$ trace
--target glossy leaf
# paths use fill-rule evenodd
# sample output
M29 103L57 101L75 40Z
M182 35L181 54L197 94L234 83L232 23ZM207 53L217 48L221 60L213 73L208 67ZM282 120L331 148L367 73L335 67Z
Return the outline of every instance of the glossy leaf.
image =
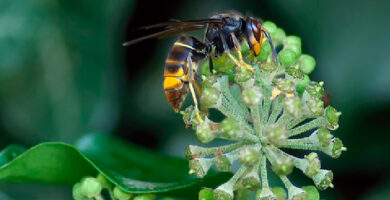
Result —
M106 178L126 192L135 193L155 193L168 192L181 189L180 191L169 194L179 196L187 196L196 195L196 191L207 182L210 185L217 184L229 177L229 174L212 174L203 181L192 176L188 175L188 162L183 159L159 155L146 150L124 142L107 135L99 134L93 134L85 137L78 142L77 148L68 144L57 142L48 142L40 144L31 148L0 167L0 182L29 182L72 185L80 180L83 176L95 176L101 172ZM13 146L6 148L0 155L0 159L5 156L4 151L9 155L17 155L21 149Z

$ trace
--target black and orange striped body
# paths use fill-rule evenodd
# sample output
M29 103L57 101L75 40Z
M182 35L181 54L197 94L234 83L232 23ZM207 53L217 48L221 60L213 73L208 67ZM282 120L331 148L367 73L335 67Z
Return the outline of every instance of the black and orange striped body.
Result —
M198 65L209 53L209 47L208 47L194 37L186 36L180 36L178 40L174 44L172 48L169 53L165 63L164 74L164 88L167 99L175 111L178 112L180 108L183 103L188 92L188 82L191 80L195 80L196 69ZM190 59L192 62L192 67L193 73L190 72L190 67L189 63ZM190 77L190 73L194 76Z

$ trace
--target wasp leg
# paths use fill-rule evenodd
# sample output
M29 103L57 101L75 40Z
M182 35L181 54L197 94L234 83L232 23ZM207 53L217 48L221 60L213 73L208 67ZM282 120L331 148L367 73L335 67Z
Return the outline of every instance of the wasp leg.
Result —
M197 100L195 90L193 85L197 85L196 81L194 79L194 75L192 63L191 54L188 56L188 60L189 72L190 72L189 77L190 75L189 82L189 88L193 99L195 110L196 117L199 123L203 122L203 119L201 118ZM197 86L196 86L197 88L199 87Z
M241 48L237 40L238 45L235 44L236 47L238 51L239 60L238 60L231 54L225 39L222 34L221 37L221 39L223 47L226 53L233 62L238 66L250 71L254 72L254 70L251 66L244 62L242 56L241 52ZM236 40L238 38L234 37ZM234 38L233 40L234 43Z

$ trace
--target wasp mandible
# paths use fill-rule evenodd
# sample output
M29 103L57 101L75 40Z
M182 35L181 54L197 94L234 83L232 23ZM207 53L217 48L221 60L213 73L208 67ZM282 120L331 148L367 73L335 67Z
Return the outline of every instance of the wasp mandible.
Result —
M151 30L159 28L163 30L123 43L125 47L148 39L159 38L205 28L205 37L202 42L193 36L181 35L171 49L165 62L164 75L164 88L167 100L176 112L179 112L182 105L189 90L192 95L197 119L200 123L203 121L199 113L199 108L195 90L201 96L201 92L196 80L197 68L200 63L208 58L212 67L212 62L211 55L218 56L226 53L231 60L238 66L253 71L253 68L244 61L241 52L241 41L245 39L254 55L259 56L264 35L270 42L274 58L277 62L276 52L269 34L263 27L260 20L249 16L245 17L237 12L229 11L217 14L207 19L179 21L175 20L167 22L138 28L138 29ZM229 51L236 51L238 55L237 59ZM214 51L211 50L215 47Z

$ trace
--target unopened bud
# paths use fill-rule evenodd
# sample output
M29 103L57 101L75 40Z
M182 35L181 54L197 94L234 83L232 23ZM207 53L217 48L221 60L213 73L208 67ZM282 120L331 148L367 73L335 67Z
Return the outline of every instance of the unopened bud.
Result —
M299 117L302 113L302 103L300 99L296 97L292 97L290 98L285 98L284 103L284 109L291 115L295 117Z
M208 87L203 90L202 95L200 99L200 101L201 105L207 108L213 107L218 101L220 97L220 93L217 88L212 87Z
M286 69L286 73L293 77L297 79L302 79L304 78L304 74L301 70L297 65L292 65L294 66L288 67Z
M316 174L318 173L321 167L321 164L319 159L317 153L313 152L306 156L305 157L305 158L308 162L308 164L304 172L305 174L306 175L311 178Z
M189 174L194 174L198 177L202 178L203 177L207 174L208 171L211 167L213 163L213 160L210 158L196 158L189 161L189 167L190 169Z
M242 83L248 81L253 75L251 71L240 67L241 68L236 68L235 71L234 76L234 80L239 83Z
M312 81L306 86L306 88L305 89L310 96L320 99L322 99L322 98L324 94L323 82L318 82L320 83Z
M344 148L342 141L338 138L334 138L332 142L333 144L332 151L332 155L330 155L334 158L336 158L340 157L340 156L342 152L347 150L345 146Z
M212 130L209 123L209 120L206 120L204 121L198 125L196 131L196 135L199 141L203 142L201 143L206 143L210 142L215 138L215 134Z
M300 95L303 94L304 91L307 85L309 84L310 80L309 76L308 75L304 75L304 76L303 80L299 81L296 85L296 89L297 91Z
M110 188L112 184L103 174L99 173L97 177L96 178L100 184L101 184L102 188Z
M226 172L230 170L231 164L230 160L224 155L220 155L215 157L215 165L218 170L224 172Z
M300 56L299 61L300 64L299 65L300 69L306 74L309 74L315 69L316 63L315 59L313 57L309 55L304 54Z
M313 117L315 117L322 116L324 112L324 104L320 99L312 98L311 98L306 101L307 108L308 106L310 113Z
M99 182L96 178L90 177L85 177L81 182L81 187L80 185L81 193L82 194L87 197L90 198L100 195L102 188L101 184Z
M295 63L296 59L297 61L298 54L293 50L289 48L285 48L279 52L278 57L281 64L285 66L290 66Z
M277 69L277 65L275 63L271 62L262 62L260 65L260 69L263 71L268 72L272 72L276 70Z
M202 90L206 89L207 88L213 87L215 83L216 83L218 78L216 77L218 76L213 75L212 76L208 76L203 80L201 84Z
M295 90L295 86L293 82L291 80L282 78L277 78L279 79L275 79L274 82L277 88L282 91L288 93L293 93Z
M257 170L253 170L247 174L241 179L242 183L241 183L243 187L249 190L255 190L260 187L260 179Z
M245 88L242 92L241 96L244 103L248 106L256 106L260 104L263 97L263 95L260 88L258 87L248 87L250 88Z
M225 191L226 190L221 190L217 188L217 189L214 190L213 195L213 196L215 200L233 200L233 191L229 192Z
M113 191L113 194L116 199L121 200L130 200L133 196L133 195L122 190L117 186L116 186Z
M214 200L213 194L213 190L209 188L204 188L200 190L199 193L199 200Z
M260 157L261 159L261 154L258 150L253 147L245 147L240 151L239 160L241 163L247 166L254 166L258 161L259 163Z
M276 124L272 124L274 125L271 125L267 128L266 133L267 138L270 143L276 145L280 145L284 143L287 139L288 138L287 133L283 126L280 126Z
M291 200L307 200L307 195L305 191L303 189L295 187L295 186L288 188L288 199Z
M240 132L240 128L239 124L235 119L231 118L227 118L223 120L220 125L221 137L227 139L236 139Z
M75 200L89 200L89 198L83 195L81 188L81 183L77 183L73 186L72 191L72 195Z
M332 185L333 177L333 172L329 170L320 170L320 171L312 177L313 181L318 189L323 190L327 189L329 187L333 188L333 183Z
M276 197L276 200L286 200L287 198L287 194L285 189L281 187L272 187L271 190Z
M318 140L321 146L321 147L325 147L329 146L333 137L333 136L328 129L324 128L320 128L319 130L318 128L317 134Z
M320 198L319 192L318 191L316 187L312 186L305 186L301 188L306 192L307 196L307 200L319 200Z
M328 121L331 126L332 129L336 129L338 128L338 124L339 118L342 113L338 111L334 108L332 106L328 106L325 110L326 117Z
M294 165L291 159L286 157L282 157L284 158L277 158L272 164L272 169L276 174L281 176L282 175L287 175L291 173L293 171Z

